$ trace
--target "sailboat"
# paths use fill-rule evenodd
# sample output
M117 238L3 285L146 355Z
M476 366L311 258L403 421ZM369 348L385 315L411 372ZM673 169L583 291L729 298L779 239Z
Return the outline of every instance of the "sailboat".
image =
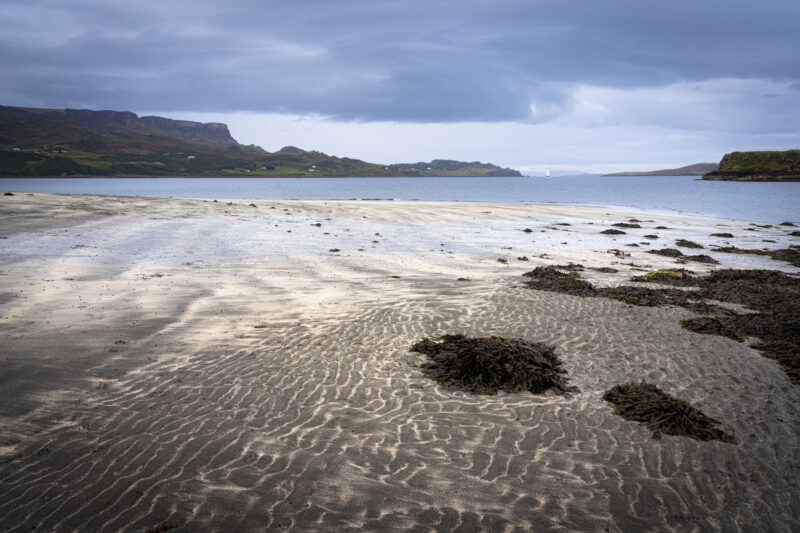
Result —
M551 177L551 168L549 164L547 169L545 177L548 179Z

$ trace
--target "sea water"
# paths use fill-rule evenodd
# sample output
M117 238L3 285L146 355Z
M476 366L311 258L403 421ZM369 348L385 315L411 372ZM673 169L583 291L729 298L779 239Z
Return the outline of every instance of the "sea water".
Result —
M511 203L548 203L635 208L645 211L671 212L774 223L789 221L800 223L800 182L776 183L701 181L695 176L619 176L577 175L549 178L508 178L444 177L401 178L370 177L336 178L268 178L224 177L181 178L177 177L141 178L0 178L1 191L220 199L303 200L350 200L359 199L382 200L488 202Z

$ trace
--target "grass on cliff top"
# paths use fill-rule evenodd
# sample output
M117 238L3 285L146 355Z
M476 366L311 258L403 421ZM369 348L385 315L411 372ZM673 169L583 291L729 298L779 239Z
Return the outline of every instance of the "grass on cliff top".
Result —
M785 151L762 151L734 152L725 155L721 161L719 171L722 172L756 172L763 171L786 172L800 172L800 150L789 150Z

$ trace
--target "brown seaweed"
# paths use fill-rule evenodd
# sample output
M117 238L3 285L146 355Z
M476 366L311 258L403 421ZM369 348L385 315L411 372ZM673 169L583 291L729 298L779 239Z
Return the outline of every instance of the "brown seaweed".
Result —
M458 334L441 336L439 343L426 338L414 344L410 350L427 355L429 360L419 366L426 375L447 388L478 394L494 395L499 392L528 392L539 394L551 390L559 395L575 390L567 385L567 380L559 358L551 346L536 342L529 343L523 339L509 339L493 336L486 338L471 338Z
M718 440L731 444L738 444L734 436L719 428L719 421L707 416L700 410L683 400L668 394L655 385L642 380L641 383L627 382L622 385L616 385L604 393L603 399L614 405L613 413L625 419L642 423L653 432L653 439L660 439L662 434L677 436L685 436L704 441Z
M554 292L560 292L577 296L593 296L597 292L592 284L584 280L574 271L566 272L561 272L558 267L552 266L537 267L533 270L522 275L531 279L524 283L529 288Z
M616 223L612 224L612 226L624 228L641 228L641 224L634 223L618 222L620 223Z
M700 249L704 248L703 246L699 244L689 240L683 239L677 239L675 242L676 245L682 247L696 249Z
M752 346L764 355L778 362L792 382L800 385L800 279L779 271L724 269L703 277L663 278L654 274L643 276L635 281L650 281L699 287L698 296L705 299L743 305L757 312L744 314L728 312L726 316L714 317L727 329L735 330L739 337L758 337L760 342Z
M743 249L733 246L717 247L712 251L726 253L762 255L770 257L773 259L786 262L796 266L800 267L800 246L791 245L789 248L771 250Z
M740 342L744 342L744 337L742 333L721 319L716 317L704 316L682 320L681 324L684 328L697 333L718 335L727 337Z
M607 229L600 232L601 234L614 235L626 234L626 232L620 230L612 229Z
M720 264L717 260L707 255L703 254L698 255L684 256L680 259L687 261L691 261L709 264Z
M664 248L657 250L650 250L646 253L648 253L665 256L666 257L681 257L684 255L681 251L674 248Z

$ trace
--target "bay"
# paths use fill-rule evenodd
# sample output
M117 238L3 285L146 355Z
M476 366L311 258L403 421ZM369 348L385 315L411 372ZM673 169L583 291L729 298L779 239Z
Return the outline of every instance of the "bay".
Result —
M221 199L284 200L348 200L361 199L380 200L571 204L634 208L645 211L672 212L773 223L788 221L800 222L800 182L775 183L701 181L695 176L618 176L576 175L549 178L530 178L424 177L420 178L251 178L245 177L71 178L0 178L0 190L20 192Z

